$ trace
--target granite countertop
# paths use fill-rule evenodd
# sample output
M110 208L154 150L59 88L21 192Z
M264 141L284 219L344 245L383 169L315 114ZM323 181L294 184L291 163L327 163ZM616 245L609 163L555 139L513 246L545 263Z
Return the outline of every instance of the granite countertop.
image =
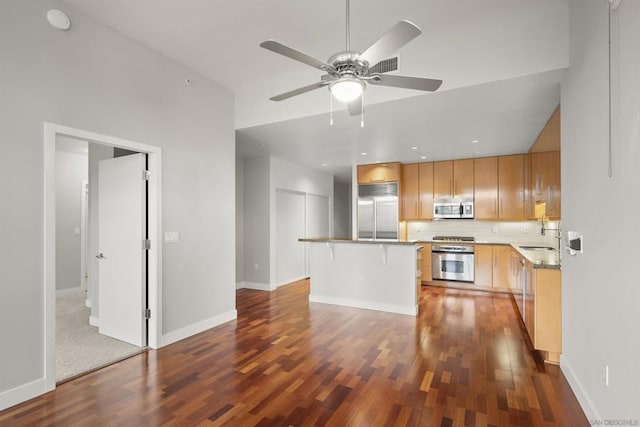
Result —
M527 242L490 241L477 240L472 242L462 242L463 244L482 245L503 245L512 247L536 268L547 269L561 269L561 265L559 257L559 253L557 249L550 250L544 249L523 249L522 246L537 247L542 248L551 247L544 244ZM427 240L420 240L415 243L453 243L455 242Z
M416 245L416 241L409 241L387 240L357 240L342 238L300 238L297 240L301 242L322 243L332 243L367 244L373 244L396 245L402 245L407 246L412 245Z

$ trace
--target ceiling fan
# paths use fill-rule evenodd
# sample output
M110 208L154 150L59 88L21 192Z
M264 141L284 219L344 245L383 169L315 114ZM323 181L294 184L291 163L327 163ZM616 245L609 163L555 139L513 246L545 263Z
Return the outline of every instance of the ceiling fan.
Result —
M363 111L362 95L368 84L428 91L435 91L441 86L442 80L383 74L397 69L397 58L387 58L394 52L421 34L421 30L414 24L406 20L400 21L362 53L350 49L350 13L349 0L346 0L346 49L333 55L325 62L273 40L267 40L259 45L264 48L324 71L325 73L318 82L271 97L270 100L281 101L319 88L328 86L331 93L336 99L347 104L350 115L360 115Z

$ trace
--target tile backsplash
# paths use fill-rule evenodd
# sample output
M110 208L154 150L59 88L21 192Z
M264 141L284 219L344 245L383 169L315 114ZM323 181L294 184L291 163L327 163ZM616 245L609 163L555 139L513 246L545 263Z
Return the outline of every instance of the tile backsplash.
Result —
M430 240L437 235L470 236L479 241L496 242L530 243L557 247L556 231L548 230L544 236L540 233L541 225L540 221L507 222L466 220L436 220L432 221L407 221L407 240ZM557 229L561 226L559 221L550 221L544 225L548 229Z

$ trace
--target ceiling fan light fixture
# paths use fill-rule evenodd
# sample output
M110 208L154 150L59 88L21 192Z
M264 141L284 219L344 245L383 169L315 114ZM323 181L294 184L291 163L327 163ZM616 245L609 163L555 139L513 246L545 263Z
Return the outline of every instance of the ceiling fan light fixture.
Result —
M362 95L366 85L358 79L354 78L345 78L343 77L331 83L329 88L333 96L338 100L345 103L353 101Z

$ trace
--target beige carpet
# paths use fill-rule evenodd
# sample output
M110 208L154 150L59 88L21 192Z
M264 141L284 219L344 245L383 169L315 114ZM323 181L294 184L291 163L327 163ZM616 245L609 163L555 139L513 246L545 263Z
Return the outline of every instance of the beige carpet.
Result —
M142 348L99 334L97 328L89 324L90 309L85 306L85 293L79 290L78 293L63 296L56 299L56 382L60 382L89 371L94 370L142 351Z

